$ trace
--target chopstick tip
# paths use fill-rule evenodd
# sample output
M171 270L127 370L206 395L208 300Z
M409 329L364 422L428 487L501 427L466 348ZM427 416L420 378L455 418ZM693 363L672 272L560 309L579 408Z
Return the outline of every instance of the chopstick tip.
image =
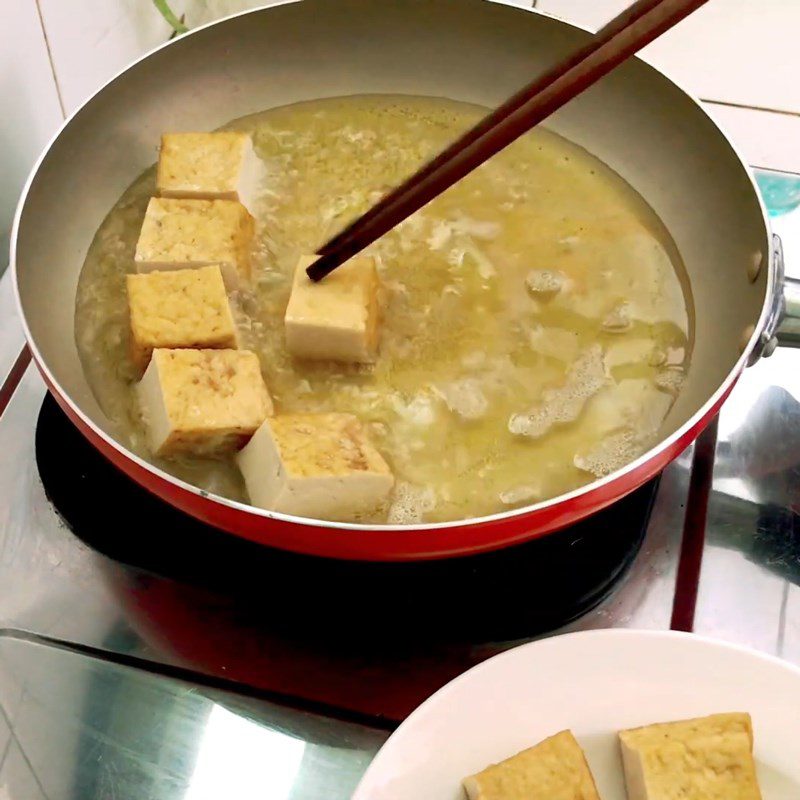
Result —
M335 264L329 266L330 259L326 259L324 255L317 254L318 258L310 265L306 269L306 274L311 281L316 283L323 279L334 268Z

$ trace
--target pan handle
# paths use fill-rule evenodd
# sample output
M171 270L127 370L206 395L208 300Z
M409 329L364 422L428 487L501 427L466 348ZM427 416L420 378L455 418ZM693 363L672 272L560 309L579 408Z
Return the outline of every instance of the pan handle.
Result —
M756 363L759 359L771 356L778 345L790 347L800 347L800 280L785 276L782 242L778 235L773 234L773 292L768 316L749 361L748 366Z
M800 279L784 277L783 295L784 305L784 312L776 330L776 337L779 345L794 347L800 347Z

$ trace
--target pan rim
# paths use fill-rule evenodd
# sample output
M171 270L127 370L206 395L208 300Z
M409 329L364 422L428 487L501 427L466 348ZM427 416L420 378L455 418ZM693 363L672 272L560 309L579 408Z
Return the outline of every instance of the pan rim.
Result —
M731 151L750 184L762 216L766 238L764 253L767 260L767 280L761 310L754 329L740 355L726 377L713 393L678 429L633 461L608 475L565 493L538 503L478 517L440 522L407 524L353 523L331 521L290 515L264 509L217 495L181 480L132 452L95 423L62 387L43 357L30 330L19 287L17 252L19 231L28 195L42 164L63 132L82 111L111 85L139 64L162 50L212 27L222 26L243 17L265 13L277 7L303 2L313 4L314 0L279 0L273 3L246 10L200 26L156 46L122 68L69 114L45 146L26 179L14 215L10 239L10 268L16 305L27 343L34 360L46 381L88 430L121 456L160 480L201 499L211 501L238 513L244 513L267 520L345 532L421 532L480 527L528 516L572 502L624 480L625 476L640 469L680 444L681 440L708 421L711 414L725 399L741 373L746 368L766 323L770 310L770 300L776 292L774 249L767 211L752 172L739 149L704 107L698 97L642 56L633 57L681 92L710 123ZM587 33L591 30L539 9L517 6L497 0L472 0L483 3L489 2L513 13L527 13L550 19L559 24Z

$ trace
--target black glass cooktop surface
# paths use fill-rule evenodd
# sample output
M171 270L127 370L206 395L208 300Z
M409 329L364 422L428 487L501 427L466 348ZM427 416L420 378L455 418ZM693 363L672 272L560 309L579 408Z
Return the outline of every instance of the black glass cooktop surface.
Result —
M366 630L373 638L498 641L527 637L559 627L591 609L607 596L632 562L642 543L657 486L654 480L611 507L574 526L531 542L488 554L422 563L371 563L336 561L269 549L198 522L150 494L109 463L81 436L48 394L42 406L36 431L36 458L47 496L75 535L92 548L117 561L178 582L202 587L246 606L251 613L270 608L270 624L291 633L341 639L353 635L362 639Z

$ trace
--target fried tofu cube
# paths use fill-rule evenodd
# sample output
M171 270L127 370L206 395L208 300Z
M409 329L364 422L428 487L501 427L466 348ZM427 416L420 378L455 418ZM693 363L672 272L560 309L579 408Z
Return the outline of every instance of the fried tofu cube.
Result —
M156 182L157 192L161 197L192 199L222 199L238 201L252 213L259 186L264 176L263 164L256 154L249 134L238 132L188 132L184 133L170 133L162 135Z
M130 320L132 357L140 374L146 369L155 348L175 349L189 348L210 349L236 349L238 345L237 330L219 265L194 269L126 275Z
M262 377L257 356L252 352L240 350L155 349L144 376L137 386L137 394L150 448L154 455L168 457L185 454L214 455L238 449L245 444L272 411L272 402Z
M243 205L233 200L193 200L162 198L152 198L149 202L135 252L136 271L142 273L154 271L193 268L218 264L222 270L226 286L230 290L236 289L242 281L250 280L250 249L254 233L254 220Z
M657 724L619 732L628 800L672 800L679 797L688 800L761 800L753 754L753 734L750 716L745 713L727 713L696 719Z
M306 273L307 267L316 260L316 256L302 256L296 266L291 294L285 315L285 332L287 348L293 356L306 359L326 359L344 362L367 363L374 361L379 338L378 278L373 257L367 256L356 257L343 264L319 283L311 282Z
M351 520L359 514L377 509L388 497L394 482L391 471L381 455L369 441L359 420L354 415L339 413L276 416L266 420L237 458L253 505L291 515L332 520Z
M592 774L580 746L570 731L563 731L518 754L465 779L463 784L469 800L600 800Z

